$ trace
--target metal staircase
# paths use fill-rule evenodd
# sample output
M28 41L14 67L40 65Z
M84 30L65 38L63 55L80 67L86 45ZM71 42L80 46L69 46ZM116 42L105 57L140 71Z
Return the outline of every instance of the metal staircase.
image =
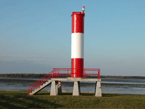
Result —
M72 71L71 70L71 68L53 68L53 70L41 78L30 85L28 87L28 95L32 95L35 94L43 89L47 86L52 82L51 78L59 78L60 75L67 75L67 77L72 74L68 72ZM83 71L83 78L85 78L85 75L94 75L98 75L98 79L100 79L100 69L98 68L84 68ZM86 71L98 71L98 73L97 74L95 73L89 73L87 74ZM64 71L68 73L60 73L60 71ZM79 70L81 69L77 69L75 70Z
M28 95L32 95L35 94L43 89L51 83L51 80L49 79L54 78L59 78L59 75L67 75L67 77L70 75L69 70L70 72L70 68L53 68L53 70L41 78L30 85L28 87ZM67 73L59 73L59 71L67 71Z
M31 95L35 94L46 87L47 86L51 83L51 80L48 81L41 85L36 89L29 93L29 95Z

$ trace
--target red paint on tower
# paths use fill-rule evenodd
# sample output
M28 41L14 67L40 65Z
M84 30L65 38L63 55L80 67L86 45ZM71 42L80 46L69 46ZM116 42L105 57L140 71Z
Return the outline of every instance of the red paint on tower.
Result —
M83 50L84 48L83 45L84 47L83 43L84 35L83 37L84 33L84 9L83 12L72 12L71 19L72 17L72 40L73 38L72 43L74 43L70 46L74 46L75 50L74 48L71 52L72 52L71 56L72 54L71 59L71 77L83 77L83 72L84 64L83 66L84 61L83 56ZM74 34L76 33L81 33L79 34ZM79 51L77 49L78 47Z
M83 57L82 59L80 58L72 58L71 61L71 77L83 77Z
M72 20L72 33L84 33L84 13L78 12L72 12L72 16L71 14Z

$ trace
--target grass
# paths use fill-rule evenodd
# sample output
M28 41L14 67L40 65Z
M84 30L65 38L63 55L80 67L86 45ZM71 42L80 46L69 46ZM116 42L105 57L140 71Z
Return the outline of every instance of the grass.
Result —
M52 96L48 95L51 94L45 91L41 91L35 95L29 96L28 94L27 96L27 91L0 91L0 109L2 108L7 109L25 109L30 108L34 109L39 108L76 108L74 109L79 108L98 108L96 109L105 108L109 109L108 108L112 109L116 108L125 109L145 109L145 95L130 95L112 94L102 94L102 97L94 97L96 96L92 93L81 93L81 95L79 96L72 96L72 93L62 93L62 95Z

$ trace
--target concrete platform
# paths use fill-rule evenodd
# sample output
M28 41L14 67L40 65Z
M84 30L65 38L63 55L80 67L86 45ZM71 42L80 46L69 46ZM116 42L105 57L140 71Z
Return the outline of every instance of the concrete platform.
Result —
M89 79L77 78L73 78L69 77L67 78L51 78L51 80L60 81L101 81L101 79Z
M69 78L51 78L51 82L52 80L51 85L50 95L53 96L59 95L61 92L62 94L61 87L60 85L59 87L58 80L61 84L61 81L74 81L73 94L71 95L75 96L79 96L80 94L80 81L96 81L95 90L95 96L98 97L102 97L101 88L101 82L100 84L101 80L102 79L89 79L77 78L73 78L67 77Z

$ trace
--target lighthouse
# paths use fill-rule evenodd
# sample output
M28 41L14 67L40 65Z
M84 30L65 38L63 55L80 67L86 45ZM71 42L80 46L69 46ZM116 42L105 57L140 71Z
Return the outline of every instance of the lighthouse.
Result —
M85 17L84 8L85 8L83 4L82 8L82 12L72 12L71 19L71 26L72 24L71 31L71 77L75 78L79 78L83 77L84 60L84 15Z
M71 68L53 68L53 70L41 78L30 85L28 87L28 95L32 95L38 92L47 86L51 83L51 85L50 96L54 96L58 95L62 93L61 86L61 81L70 81L74 82L73 91L72 96L79 96L81 91L80 90L80 82L83 81L94 81L95 83L95 96L98 97L102 97L101 89L100 68L84 68L84 15L85 17L84 10L84 4L82 7L82 12L72 12L71 17L71 21L72 25L71 30ZM86 75L96 75L99 77L97 78L85 78ZM59 75L67 75L67 78L59 78ZM97 73L86 73L86 71L97 71ZM67 72L68 73L61 72L63 71Z

